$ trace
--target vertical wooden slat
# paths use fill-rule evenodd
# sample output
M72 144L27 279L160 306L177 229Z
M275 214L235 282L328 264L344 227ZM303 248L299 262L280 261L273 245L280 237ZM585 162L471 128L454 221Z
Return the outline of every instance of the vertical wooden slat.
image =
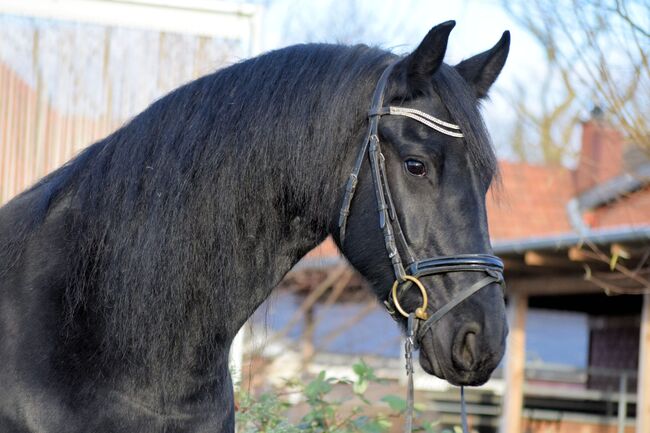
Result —
M6 111L7 120L6 131L6 144L6 160L10 162L7 167L6 179L3 183L3 197L9 197L13 196L15 180L14 174L15 172L14 166L15 156L15 142L14 137L15 123L15 108L16 78L13 74L9 78L9 86L7 94L7 99L8 103Z
M15 186L14 195L25 188L25 182L23 169L24 167L25 155L26 149L22 141L24 137L26 110L25 104L26 100L26 86L21 82L17 89L16 100L15 142L16 154L16 159L14 163L15 167Z
M83 117L70 117L72 125L71 132L71 137L70 144L64 157L64 161L68 160L75 154L77 149L82 141L82 131Z
M33 178L34 182L43 175L47 169L45 150L49 142L47 135L49 122L50 120L49 115L46 83L43 77L43 68L40 62L40 33L39 28L35 26L32 33L33 43L33 67L36 80L36 87L34 96L35 102L35 118L33 144L34 165Z
M61 116L61 120L63 125L62 132L62 136L59 148L57 150L57 154L56 167L62 165L65 160L65 156L68 152L73 135L72 133L71 116Z
M8 83L8 70L2 65L0 65L0 203L4 203L9 197L5 196L3 185L5 185L9 161L6 155L6 151L8 144L6 135L7 121L6 115L7 111L8 99L7 97L9 84Z
M58 132L57 127L58 129L59 125L56 121L56 115L50 104L47 109L47 125L46 132L44 136L44 141L42 145L42 149L44 158L43 172L49 172L52 159L51 155L54 148L56 144L55 142Z
M107 27L104 34L102 65L102 77L105 96L105 107L106 111L101 119L102 121L98 122L101 126L100 130L95 132L94 139L105 136L110 124L110 119L112 118L113 96L113 88L112 77L110 74L110 66L111 52L113 33L113 28Z
M24 175L23 184L31 185L35 179L33 168L34 166L34 154L33 138L35 134L36 117L37 113L35 105L35 93L28 88L25 94L26 110L26 115L22 141L25 150L26 157L24 161L24 167L23 171Z
M47 156L46 149L50 142L48 134L51 134L51 112L47 101L45 84L42 77L42 73L40 69L36 71L37 75L37 82L36 93L34 97L36 106L35 110L36 114L35 123L34 127L35 131L33 139L34 159L34 170L33 174L35 180L42 176L47 170Z
M525 367L525 328L528 305L528 300L526 295L514 292L509 292L508 321L510 328L508 337L504 371L505 387L502 406L502 413L500 423L500 433L521 433L523 408L523 394Z

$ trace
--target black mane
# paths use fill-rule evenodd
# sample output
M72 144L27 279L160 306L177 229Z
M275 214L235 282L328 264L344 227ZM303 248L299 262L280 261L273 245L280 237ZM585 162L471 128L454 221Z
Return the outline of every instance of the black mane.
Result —
M244 61L182 86L156 102L122 128L94 145L24 193L38 196L38 204L14 239L20 245L59 202L73 210L69 223L69 232L77 234L70 259L77 271L71 276L66 295L67 328L70 338L92 330L98 337L92 353L99 351L106 360L125 356L145 362L152 368L170 366L182 360L185 347L200 342L207 358L225 345L250 313L249 302L238 302L238 294L247 293L262 301L268 288L282 276L276 274L278 250L260 248L256 245L282 245L282 240L302 235L291 230L295 220L306 221L319 238L301 239L294 251L280 251L297 259L326 235L333 212L339 205L343 167L350 166L365 131L366 113L377 78L395 56L378 48L319 45L297 45ZM443 65L431 83L466 136L472 159L481 172L495 171L496 163L475 100L465 82L452 67ZM268 272L241 279L252 263Z

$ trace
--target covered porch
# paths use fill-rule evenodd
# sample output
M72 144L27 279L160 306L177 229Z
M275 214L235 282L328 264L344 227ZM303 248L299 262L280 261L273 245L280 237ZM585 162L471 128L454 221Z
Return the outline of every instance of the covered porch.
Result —
M553 423L558 431L575 431L577 421L582 431L615 432L650 432L650 295L644 293L648 288L647 269L642 271L650 253L650 227L637 227L632 229L599 230L582 236L574 235L557 236L521 241L495 243L494 250L506 263L508 287L507 291L510 331L504 365L504 393L499 429L501 433L537 431L546 424ZM557 371L526 367L526 322L529 308L577 312L586 314L589 318L588 364L586 369ZM565 384L552 383L559 375L565 374Z

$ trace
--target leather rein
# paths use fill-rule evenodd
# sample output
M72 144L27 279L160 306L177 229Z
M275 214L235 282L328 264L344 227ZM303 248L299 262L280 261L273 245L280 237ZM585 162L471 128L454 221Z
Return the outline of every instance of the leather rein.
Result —
M464 254L420 259L416 259L407 241L399 220L391 194L383 155L378 134L378 125L381 117L390 115L405 116L417 121L440 133L457 138L464 137L459 126L442 120L418 110L403 107L383 106L385 89L390 75L394 67L394 62L384 70L376 86L368 114L369 122L368 130L347 182L338 222L340 245L344 244L346 234L347 222L359 175L364 159L368 156L377 205L379 227L383 234L385 246L395 277L395 281L384 304L390 315L397 321L402 316L407 317L406 360L406 367L408 378L408 391L405 432L410 433L412 429L413 409L413 376L412 353L428 330L446 314L465 300L481 289L495 283L503 285L503 262L498 257L488 254ZM430 315L427 311L428 305L428 294L424 285L420 280L421 277L452 272L478 272L486 275L468 288L459 292L447 303ZM422 306L411 312L404 311L399 301L403 294L413 286L419 289L422 299ZM468 431L463 387L461 387L461 418L464 433Z

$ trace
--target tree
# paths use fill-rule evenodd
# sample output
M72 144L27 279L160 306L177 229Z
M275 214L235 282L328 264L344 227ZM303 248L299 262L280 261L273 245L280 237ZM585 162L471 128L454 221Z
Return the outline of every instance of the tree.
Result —
M650 70L648 58L650 47L650 2L646 0L534 0L503 0L503 8L543 47L544 59L541 87L534 88L530 83L519 83L518 90L511 96L518 116L513 135L513 149L523 159L529 159L532 148L540 149L543 161L547 163L560 163L573 154L569 145L582 114L596 106L601 107L610 122L623 132L630 143L650 153Z

